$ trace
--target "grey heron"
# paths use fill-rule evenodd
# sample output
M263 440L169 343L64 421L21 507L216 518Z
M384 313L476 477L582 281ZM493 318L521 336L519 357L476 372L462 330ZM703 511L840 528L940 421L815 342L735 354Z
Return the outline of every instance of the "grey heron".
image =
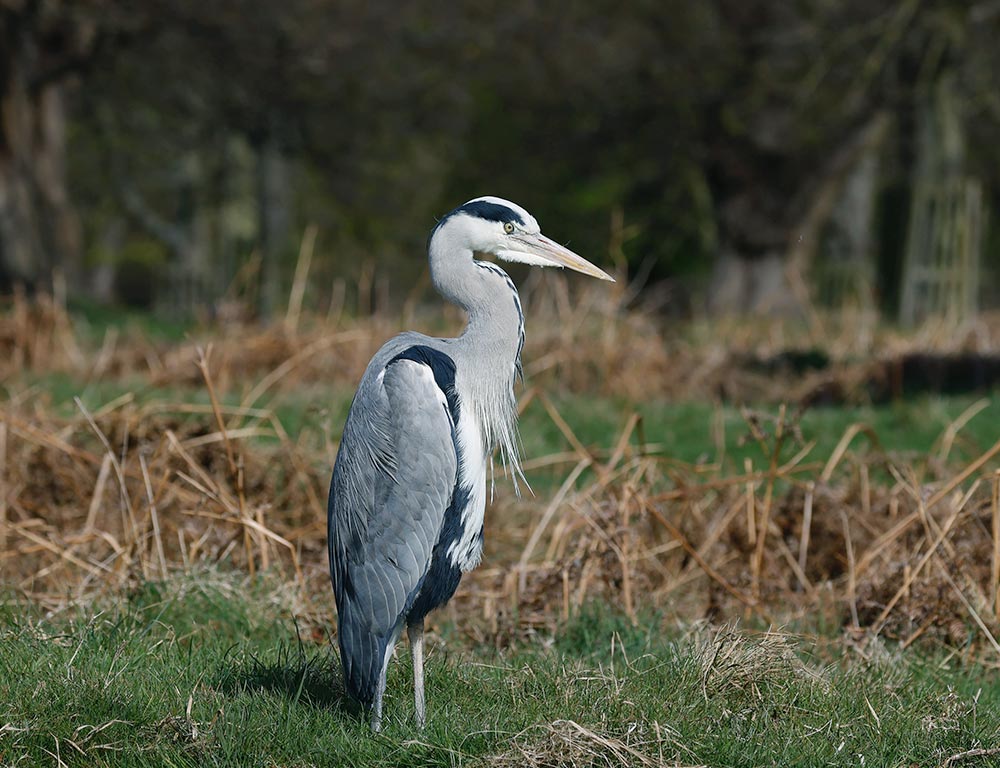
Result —
M338 639L346 692L370 714L372 730L380 730L388 661L405 624L413 658L415 711L418 725L425 724L423 673L424 616L452 598L462 574L478 566L482 552L487 466L497 448L515 477L520 473L514 390L524 338L524 318L517 290L508 275L494 263L475 259L477 252L531 265L566 267L597 278L614 281L606 272L541 234L537 221L520 206L496 197L479 197L458 207L439 221L427 242L431 279L440 294L467 313L467 325L459 338L435 338L407 331L386 342L368 364L349 411L333 472L328 505L328 540L331 575L338 612Z

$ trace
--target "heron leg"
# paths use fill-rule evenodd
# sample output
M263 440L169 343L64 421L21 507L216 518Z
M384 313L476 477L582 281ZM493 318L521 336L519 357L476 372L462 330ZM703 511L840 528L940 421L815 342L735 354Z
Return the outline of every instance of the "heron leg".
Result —
M383 698L386 688L388 663L392 653L392 645L390 644L386 649L376 689L372 708L371 729L374 733L381 731L382 720Z
M386 677L384 669L376 689L372 710L371 727L372 732L380 732L382 723L382 714L383 696L386 685Z
M420 729L425 726L426 719L423 666L423 643L424 627L423 618L407 627L413 663L415 711L417 725Z

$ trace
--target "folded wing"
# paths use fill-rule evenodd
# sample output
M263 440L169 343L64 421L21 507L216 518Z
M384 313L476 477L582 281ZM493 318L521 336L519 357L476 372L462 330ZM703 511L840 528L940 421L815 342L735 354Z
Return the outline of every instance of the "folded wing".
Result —
M348 693L367 706L373 699L384 665L431 564L431 556L456 485L457 461L453 397L449 403L455 363L444 353L425 347L415 347L393 357L384 368L369 370L351 407L334 470L328 513L330 564L338 610L338 636Z

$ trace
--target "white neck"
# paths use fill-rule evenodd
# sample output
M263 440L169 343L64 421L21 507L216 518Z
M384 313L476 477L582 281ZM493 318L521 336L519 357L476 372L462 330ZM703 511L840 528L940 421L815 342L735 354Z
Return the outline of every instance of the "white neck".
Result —
M523 317L517 292L506 273L491 262L477 262L469 248L464 246L461 227L447 222L432 235L429 250L432 282L444 298L464 309L469 318L462 336L455 340L452 348L456 363L456 386L460 398L466 397L473 408L483 437L483 450L487 454L499 447L515 478L519 475L519 441L516 430L516 402L512 388L518 371L520 350L523 342Z

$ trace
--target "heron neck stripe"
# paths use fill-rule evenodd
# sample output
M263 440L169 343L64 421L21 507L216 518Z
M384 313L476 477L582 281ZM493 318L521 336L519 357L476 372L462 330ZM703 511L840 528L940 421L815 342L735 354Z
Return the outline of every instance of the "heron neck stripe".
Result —
M492 263L487 261L474 260L476 266L498 275L505 280L512 293L516 312L518 317L519 329L519 343L517 353L515 360L515 368L518 375L523 379L523 373L521 363L521 355L525 339L524 320L525 320L522 307L517 289L510 277L503 269Z

